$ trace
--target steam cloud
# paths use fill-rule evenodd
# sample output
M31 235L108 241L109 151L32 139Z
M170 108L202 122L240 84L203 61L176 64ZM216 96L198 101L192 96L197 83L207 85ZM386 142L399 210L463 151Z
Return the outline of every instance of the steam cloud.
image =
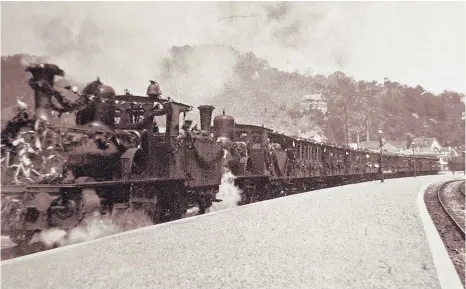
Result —
M127 211L115 214L111 216L102 216L97 213L86 218L81 224L67 232L64 229L54 228L42 231L39 235L40 240L46 247L59 246L64 246L92 240L111 235L147 226L153 225L153 223L143 211ZM235 176L229 171L225 170L223 174L217 198L222 200L222 202L214 203L211 207L207 209L206 213L214 212L236 207L241 199L241 195L242 191L234 185ZM184 216L186 218L197 214L197 211L190 208Z
M57 228L48 229L43 231L39 234L39 238L42 243L48 247L57 246L64 246L92 240L103 237L143 227L153 225L152 221L141 211L128 211L111 216L101 216L97 213L94 215L88 217L80 224L76 227L72 229L67 233L65 230Z
M282 70L326 74L339 70L358 79L382 81L386 77L411 85L420 84L434 91L449 89L464 91L464 54L465 46L464 3L352 3L224 2L118 3L92 2L40 2L18 3L2 3L2 54L27 53L47 57L67 71L70 77L77 82L87 82L98 76L121 92L126 88L135 93L144 93L149 79L163 77L165 60L171 57L168 51L172 46L195 45L219 45L233 48L242 53L252 51L257 56L268 60L271 66ZM223 83L233 81L232 68L236 54L218 46L205 53L194 53L188 60L189 71L183 76L177 74L176 84L161 83L166 92L176 99L189 95L199 102L214 96Z
M237 207L238 203L241 199L242 192L239 188L234 185L235 176L229 170L225 170L222 176L221 183L219 187L219 191L216 197L222 200L222 202L214 203L212 205L208 210L208 212L213 212L231 208Z

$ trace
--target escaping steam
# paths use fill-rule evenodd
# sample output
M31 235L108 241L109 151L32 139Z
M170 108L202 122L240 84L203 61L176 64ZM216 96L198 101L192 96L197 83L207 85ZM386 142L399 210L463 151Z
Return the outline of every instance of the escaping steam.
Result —
M221 183L219 187L219 191L216 197L222 200L222 202L217 202L213 203L211 207L208 210L208 212L213 212L231 208L237 207L238 203L241 199L242 192L239 188L234 185L234 180L237 178L232 174L233 173L226 168L222 176Z
M147 215L140 211L125 211L125 212L111 216L100 216L98 213L85 219L81 224L67 232L61 229L55 228L43 231L38 235L42 243L48 247L59 246L64 246L92 240L103 237L147 226L154 225Z
M44 245L48 247L59 246L59 247L97 239L103 237L132 230L143 227L153 225L153 223L145 213L141 211L127 211L111 216L106 215L104 217L96 212L87 218L80 224L67 232L62 229L54 228L43 231L39 234L39 238ZM234 185L235 176L229 170L225 170L222 176L221 183L219 187L219 191L216 197L223 202L214 202L212 206L208 209L206 213L214 212L236 207L241 199L241 195L242 191ZM197 214L196 210L190 207L184 217L188 217Z

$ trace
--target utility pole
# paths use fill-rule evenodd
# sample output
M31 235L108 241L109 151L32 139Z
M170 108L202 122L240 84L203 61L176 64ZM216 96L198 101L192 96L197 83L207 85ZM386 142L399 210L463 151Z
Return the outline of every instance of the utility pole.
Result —
M367 117L365 117L365 121L366 137L366 141L369 142L370 140L370 134L369 121Z
M380 179L383 184L384 180L383 165L383 131L379 129L378 132L379 138L380 156L379 165L380 175Z
M348 128L347 111L347 106L346 103L344 107L345 121L345 134L346 144L347 148L349 146L348 133Z
M356 131L357 135L357 149L361 148L360 147L360 135L359 130Z
M415 152L415 147L414 149L415 142L413 141L411 145L412 145L413 159L412 164L413 162L413 176L416 177L416 159L414 158Z

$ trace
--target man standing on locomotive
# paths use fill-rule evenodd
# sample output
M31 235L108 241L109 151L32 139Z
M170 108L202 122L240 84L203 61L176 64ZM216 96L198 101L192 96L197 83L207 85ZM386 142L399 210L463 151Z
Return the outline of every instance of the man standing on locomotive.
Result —
M142 129L153 130L153 132L158 133L159 131L158 125L155 121L155 117L158 116L163 115L165 112L164 106L160 103L162 99L161 98L162 92L158 83L150 79L150 84L147 89L147 94L150 101L155 101L151 108L146 110L143 121L137 125L137 129Z
M150 80L150 83L152 83L148 86L147 93L146 93L151 101L155 101L160 102L162 93L161 89L158 83L152 80Z

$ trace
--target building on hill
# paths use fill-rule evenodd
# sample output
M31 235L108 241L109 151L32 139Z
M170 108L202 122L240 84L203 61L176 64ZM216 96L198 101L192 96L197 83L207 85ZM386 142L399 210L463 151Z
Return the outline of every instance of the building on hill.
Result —
M304 112L316 111L320 111L322 114L326 114L328 109L327 107L327 103L324 99L322 93L317 93L319 94L310 94L304 95L301 99L301 110Z
M458 156L458 153L452 147L444 148L441 146L436 138L415 138L410 145L410 148L406 152L406 154L422 155L429 156L434 156L439 158L440 170L448 170L448 160L452 157Z
M365 142L360 142L359 147L360 149L365 150L373 151L378 152L380 151L380 145L379 141L363 141ZM398 148L390 143L389 141L385 141L383 147L383 152L392 153L399 153L399 148Z
M391 141L386 141L388 142L395 147L396 147L399 153L404 153L407 149L408 151L407 142L406 140L389 140Z
M407 151L406 146L406 141L390 140L384 142L383 152L394 153L399 153L403 154ZM350 147L354 149L359 149L380 152L379 141L365 141L359 143L359 147L357 143L353 143L349 144Z
M349 143L348 146L350 149L357 150L358 148L358 143Z
M437 154L441 153L442 148L436 138L414 138L411 144L409 150L410 148L411 152L414 147L414 153L417 154Z
M313 130L305 132L302 132L300 129L299 136L299 137L305 139L309 139L319 143L324 143L328 142L328 138L320 131Z

